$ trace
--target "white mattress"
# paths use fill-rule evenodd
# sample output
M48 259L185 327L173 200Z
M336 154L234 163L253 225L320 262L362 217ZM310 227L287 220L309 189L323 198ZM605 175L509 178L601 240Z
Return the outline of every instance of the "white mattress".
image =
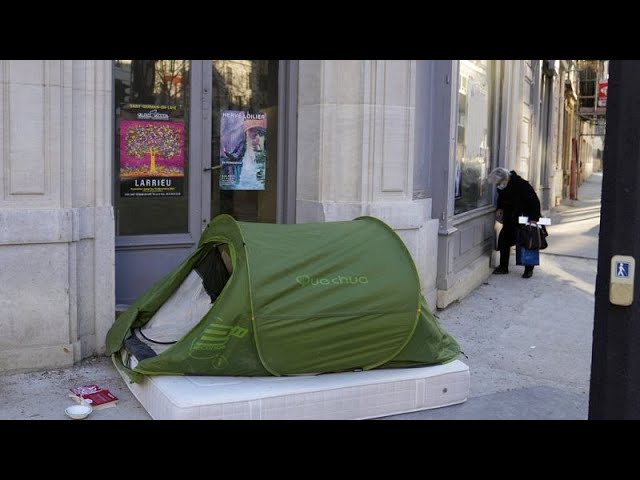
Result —
M447 406L464 402L468 398L470 378L468 365L457 360L444 365L417 368L391 369L325 374L313 376L272 377L169 376L144 376L140 383L131 384L124 372L120 372L133 394L154 419L232 420L279 419L366 419Z

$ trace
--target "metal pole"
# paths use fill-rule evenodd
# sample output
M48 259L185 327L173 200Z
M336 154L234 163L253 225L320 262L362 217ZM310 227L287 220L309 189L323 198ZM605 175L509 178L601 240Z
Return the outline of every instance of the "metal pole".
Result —
M640 61L610 61L609 93L606 117L606 131L603 161L603 181L600 231L595 299L595 309L590 392L589 419L640 419L640 282L633 282L632 303L628 306L613 305L610 301L611 260L613 255L627 255L636 258L640 257L640 191L640 87Z

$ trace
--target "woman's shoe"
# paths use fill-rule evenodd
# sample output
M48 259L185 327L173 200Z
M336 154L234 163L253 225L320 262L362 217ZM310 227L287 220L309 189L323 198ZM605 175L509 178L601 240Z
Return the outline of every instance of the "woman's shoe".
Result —
M532 277L533 271L534 270L525 270L522 276L524 278L528 278Z
M497 267L493 270L493 274L507 274L509 273L508 269L500 266L498 267Z

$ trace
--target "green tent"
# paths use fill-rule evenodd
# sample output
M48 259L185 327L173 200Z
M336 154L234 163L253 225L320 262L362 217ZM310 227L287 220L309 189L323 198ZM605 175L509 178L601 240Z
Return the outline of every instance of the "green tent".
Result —
M306 374L441 364L455 359L460 351L457 342L442 329L428 308L421 292L419 278L411 256L402 241L388 225L374 217L361 217L351 221L289 225L238 222L228 215L221 215L212 220L202 235L197 248L179 267L152 287L118 318L107 335L107 353L123 364L134 382L140 374L257 376Z

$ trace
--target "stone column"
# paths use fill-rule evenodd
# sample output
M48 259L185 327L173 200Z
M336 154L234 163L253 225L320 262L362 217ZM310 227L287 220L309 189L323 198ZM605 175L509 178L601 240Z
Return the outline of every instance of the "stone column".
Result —
M299 68L297 179L296 223L349 220L362 215L372 215L388 223L402 238L412 254L420 275L423 289L431 306L435 306L435 288L438 221L431 219L431 198L413 200L415 144L416 61L388 60L314 60L300 61Z
M103 353L106 332L114 318L114 234L112 197L112 131L111 108L112 70L111 61L0 60L0 372L33 370L68 366L86 356Z

